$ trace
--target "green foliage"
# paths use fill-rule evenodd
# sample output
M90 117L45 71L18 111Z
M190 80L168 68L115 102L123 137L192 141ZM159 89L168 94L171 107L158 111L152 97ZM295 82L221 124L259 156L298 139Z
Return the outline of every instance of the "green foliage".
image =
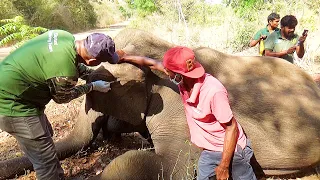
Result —
M139 16L144 17L151 14L156 11L157 11L157 8L154 0L126 0L126 1L129 5L130 8L137 10Z
M76 31L88 29L95 27L96 23L97 17L93 8L89 1L90 0L3 0L8 2L7 7L14 10L9 10L11 15L5 18L11 18L18 15L22 15L26 19L26 23L31 26L38 26L45 27L51 29L62 29L74 32ZM2 4L2 0L1 1L0 5Z
M125 6L121 6L120 5L119 10L121 13L121 15L127 19L131 17L132 16L132 12L127 8L123 7Z
M17 10L21 13L22 13L25 18L27 19L31 19L34 14L36 13L39 8L41 8L42 0L12 0L12 3Z
M1 0L0 3L1 10L0 13L0 19L4 19L11 18L17 15L20 15L19 11L15 8L12 2L12 0Z
M75 31L78 30L89 29L95 26L97 21L97 17L94 10L92 5L89 2L89 0L57 0L59 4L59 7L62 7L64 11L69 11L70 15L70 17L64 17L64 12L59 12L62 14L60 14L62 18L71 18L72 20L72 24L74 28L71 30Z
M222 7L222 5L211 5L203 2L201 3L197 3L193 5L187 13L188 22L194 24L208 26L216 25L220 25L224 22L224 18L221 18L226 16L225 8Z
M0 36L2 40L0 42L0 47L3 46L15 44L16 48L17 47L21 45L26 41L35 37L42 33L46 32L48 29L40 27L31 27L25 24L25 22L24 18L20 16L16 16L15 18L11 19L6 19L0 20L0 24L4 24L0 27Z
M119 3L115 1L115 2L108 0L90 0L90 3L93 7L94 11L97 16L97 21L96 26L99 27L103 28L107 27L111 24L113 24L121 21L127 18L131 17L132 13L131 14L132 9L128 8L128 5L124 2L120 2L119 0Z
M247 22L241 22L241 20L238 21L240 22L233 22L232 29L234 29L235 34L234 35L228 45L228 46L232 48L233 51L238 52L243 50L249 47L249 42L251 38L255 32L255 27L253 23Z
M252 16L252 11L258 12L257 11L261 10L260 9L264 7L262 6L263 2L262 0L235 0L233 1L232 1L231 5L236 13L240 18L248 19L249 21L258 20L254 17L256 16Z

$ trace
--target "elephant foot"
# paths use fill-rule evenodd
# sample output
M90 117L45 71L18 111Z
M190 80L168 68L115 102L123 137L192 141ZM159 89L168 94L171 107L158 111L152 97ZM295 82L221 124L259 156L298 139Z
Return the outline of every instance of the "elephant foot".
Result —
M147 140L149 142L151 146L154 146L151 136L149 132L150 131L146 131L142 132L138 132L138 135L140 135L140 138Z
M108 133L104 132L102 133L103 135L103 139L106 141L111 142L109 141L114 142L118 142L122 141L121 133Z

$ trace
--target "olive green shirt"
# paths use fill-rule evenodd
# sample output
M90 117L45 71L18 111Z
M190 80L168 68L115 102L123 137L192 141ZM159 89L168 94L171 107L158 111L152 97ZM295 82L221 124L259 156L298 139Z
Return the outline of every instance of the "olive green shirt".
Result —
M262 35L269 36L270 34L269 29L268 31L267 25L266 27L261 29L254 35L253 39L255 40L259 40L261 36ZM276 27L275 31L279 31L281 29L277 28Z
M299 38L297 34L294 34L293 38L289 40L287 39L282 38L281 33L281 31L275 31L269 35L265 42L265 50L268 50L274 52L280 52L286 50L287 50L293 46L295 46L297 43ZM282 58L292 63L293 63L293 54L289 54L282 57Z
M6 57L0 64L0 114L7 116L32 116L42 114L46 105L52 98L67 102L65 99L65 94L70 94L67 96L74 98L90 91L91 89L90 85L83 86L80 91L74 87L80 74L79 74L76 49L75 48L75 40L72 34L61 30L51 30L30 40ZM65 92L62 96L60 92Z

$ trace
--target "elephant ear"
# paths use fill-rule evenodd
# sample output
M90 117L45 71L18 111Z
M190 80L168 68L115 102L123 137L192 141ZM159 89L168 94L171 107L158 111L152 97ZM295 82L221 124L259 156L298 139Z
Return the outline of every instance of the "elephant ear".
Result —
M116 158L112 160L109 164L104 170L100 176L100 180L115 180L119 179L142 180L154 180L163 179L162 174L163 174L162 170L162 166L166 164L159 155L155 154L154 152L137 150L131 150Z
M148 94L146 88L145 72L140 68L128 63L116 64L111 64L107 63L102 63L100 67L90 74L87 79L88 83L98 80L111 81L116 81L111 84L111 90L106 93L102 93L97 91L93 91L87 95L86 100L86 111L92 109L99 112L113 116L135 125L141 124L143 120L145 112L147 108L147 98Z

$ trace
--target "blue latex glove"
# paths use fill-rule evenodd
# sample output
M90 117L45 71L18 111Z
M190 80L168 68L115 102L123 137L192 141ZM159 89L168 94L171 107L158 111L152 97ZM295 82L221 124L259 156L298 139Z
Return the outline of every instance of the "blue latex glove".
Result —
M111 90L110 84L112 83L104 81L100 80L97 80L99 81L92 82L93 88L93 90L101 92L109 92L107 91Z

